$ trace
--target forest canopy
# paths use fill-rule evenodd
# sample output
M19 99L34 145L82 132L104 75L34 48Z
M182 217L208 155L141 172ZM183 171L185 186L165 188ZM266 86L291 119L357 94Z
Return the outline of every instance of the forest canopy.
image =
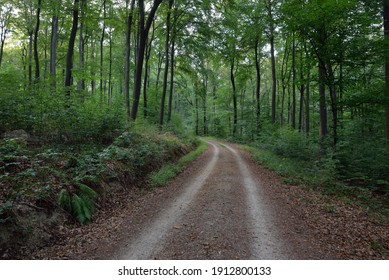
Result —
M268 0L219 0L215 1L157 0L152 1L118 0L0 0L0 109L1 113L0 128L1 133L21 129L45 142L80 143L94 141L104 143L109 142L129 124L136 122L151 123L179 134L186 132L204 136L213 136L254 143L285 157L330 160L340 175L380 187L389 188L387 145L389 138L389 1L324 0L292 1Z

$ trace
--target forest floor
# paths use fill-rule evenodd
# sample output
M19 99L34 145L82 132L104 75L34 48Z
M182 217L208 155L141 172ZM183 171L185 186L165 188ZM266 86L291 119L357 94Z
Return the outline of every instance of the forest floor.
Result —
M142 193L135 188L116 206L100 214L93 223L80 227L62 228L62 240L54 246L45 248L35 253L30 258L45 259L388 259L389 227L375 221L359 206L343 203L340 199L325 196L318 192L302 186L286 185L278 175L253 161L250 155L234 145L209 140L209 148L180 174L165 187Z

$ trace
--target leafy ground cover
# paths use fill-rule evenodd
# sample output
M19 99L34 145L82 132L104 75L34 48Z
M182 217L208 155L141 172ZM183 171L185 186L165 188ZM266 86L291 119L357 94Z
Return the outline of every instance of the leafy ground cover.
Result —
M132 187L147 189L150 185L155 186L161 185L160 181L154 184L152 178L158 178L158 170L165 164L172 164L180 158L195 148L198 144L197 140L188 138L182 139L168 132L160 132L156 127L133 126L120 135L109 146L86 144L70 146L52 145L38 146L29 144L27 133L20 133L26 138L3 138L0 142L0 222L1 226L0 235L1 250L0 254L1 258L16 258L20 252L24 252L56 242L57 233L67 224L85 224L91 222L101 209L118 200L117 196L124 196ZM186 162L185 157L178 162L177 173Z
M349 143L341 143L336 151L329 149L323 151L320 146L310 141L303 135L290 129L281 129L275 133L262 137L260 141L252 142L243 148L253 155L254 159L283 177L284 183L292 185L303 185L318 190L327 196L337 196L347 203L356 204L363 207L381 222L389 223L389 169L388 152L385 148L385 144L380 144L378 139Z

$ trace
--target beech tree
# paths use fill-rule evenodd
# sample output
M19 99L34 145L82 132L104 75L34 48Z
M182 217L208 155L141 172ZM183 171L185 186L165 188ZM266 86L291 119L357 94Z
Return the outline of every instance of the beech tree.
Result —
M73 20L72 27L70 35L68 49L66 59L65 81L65 86L67 89L67 95L70 95L71 91L72 82L73 60L75 42L78 26L79 1L80 0L74 0L73 11Z
M1 1L0 16L0 69L2 62L3 58L4 46L7 36L10 31L10 23L12 12L12 6L8 3L3 3L3 1Z
M143 65L144 60L147 37L155 15L158 8L162 2L162 0L154 0L154 1L149 14L146 21L144 0L138 0L139 16L139 48L137 58L137 63L135 76L134 89L134 95L132 108L131 113L131 117L134 121L137 117L139 103L141 92L142 81Z

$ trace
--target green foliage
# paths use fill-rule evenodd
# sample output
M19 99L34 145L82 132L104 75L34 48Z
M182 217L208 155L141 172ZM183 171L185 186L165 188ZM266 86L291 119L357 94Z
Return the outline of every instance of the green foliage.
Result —
M13 214L12 213L13 206L11 202L9 201L7 201L3 203L0 203L0 225L5 224L11 221L12 219Z
M158 171L152 172L149 176L151 183L151 187L153 188L157 187L161 187L165 185L180 172L181 172L184 167L191 162L196 159L199 155L203 153L208 146L206 142L202 141L198 147L195 150L184 156L175 164L171 164L163 165Z
M95 208L93 201L97 196L97 193L89 187L83 184L79 184L77 193L71 194L66 190L62 189L59 193L57 199L57 203L63 208L72 213L77 220L82 224L85 224L91 222L93 213Z
M314 144L304 135L295 130L288 127L278 128L274 133L268 134L263 134L260 140L263 147L265 147L272 151L276 154L281 157L292 158L300 160L313 160L318 158L319 154L319 150L318 146Z

